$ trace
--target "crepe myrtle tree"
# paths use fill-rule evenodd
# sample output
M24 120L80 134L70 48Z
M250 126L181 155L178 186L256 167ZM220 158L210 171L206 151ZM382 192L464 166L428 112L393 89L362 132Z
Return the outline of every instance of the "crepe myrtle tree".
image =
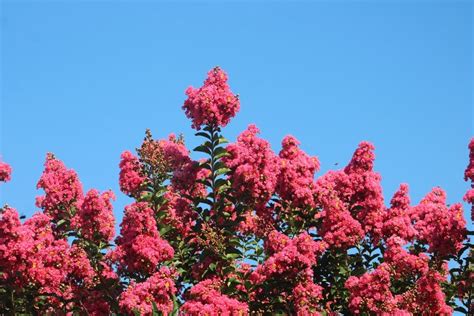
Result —
M40 211L24 221L13 208L5 204L0 214L0 314L17 315L337 315L449 315L455 311L470 315L474 314L473 287L473 249L461 203L446 205L446 193L439 187L433 188L416 206L410 201L408 184L402 184L389 203L384 203L380 176L374 169L374 146L368 142L361 142L346 166L314 178L320 167L319 160L300 149L298 140L292 136L286 136L278 153L273 152L268 141L260 137L258 128L252 124L230 145L221 132L239 110L241 101L230 90L226 73L218 67L210 70L202 88L187 88L183 108L202 144L193 150L201 159L193 160L182 136L170 135L168 139L155 140L148 129L142 143L135 153L124 151L121 156L119 180L120 190L134 201L125 207L119 234L115 237L113 207L114 193L92 189L85 193L77 174L52 154L47 154L44 171L36 186L44 192L35 201ZM469 161L464 177L471 185L464 198L466 203L474 205L474 138L469 145ZM9 182L12 170L8 164L0 162L0 181Z

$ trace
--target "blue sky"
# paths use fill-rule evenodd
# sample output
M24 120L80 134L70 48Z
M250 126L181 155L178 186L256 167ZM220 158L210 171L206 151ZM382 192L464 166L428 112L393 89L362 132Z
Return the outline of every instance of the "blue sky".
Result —
M52 152L79 173L84 188L111 189L116 192L115 210L119 219L124 206L131 201L118 191L118 165L120 153L126 149L134 149L140 144L146 128L151 128L155 137L166 137L170 132L183 133L190 148L198 144L181 108L186 87L200 85L209 69L218 64L228 72L232 89L241 96L241 111L224 132L231 141L250 123L255 123L277 152L284 135L294 134L307 152L320 158L323 172L346 164L360 140L369 140L376 145L376 169L382 174L385 198L389 199L401 182L410 183L412 200L416 202L435 185L447 189L449 203L460 201L468 186L463 180L463 173L468 161L467 143L474 134L472 38L473 8L471 2L449 1L338 2L206 3L111 2L1 1L1 58L0 154L14 167L13 181L0 187L0 204L8 203L29 217L35 210L34 198L41 193L34 188L41 174L46 152Z

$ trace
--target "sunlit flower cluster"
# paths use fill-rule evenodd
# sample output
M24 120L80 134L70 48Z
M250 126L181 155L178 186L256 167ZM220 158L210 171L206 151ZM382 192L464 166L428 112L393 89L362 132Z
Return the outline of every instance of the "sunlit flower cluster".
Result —
M10 181L11 177L12 170L11 166L4 162L0 161L0 182L6 182Z
M272 150L269 143L265 140L257 136L260 131L255 125L250 125L247 129L239 135L236 143L228 145L227 149L229 156L224 159L225 164L234 171L231 176L231 182L236 195L246 199L250 204L262 205L266 203L274 193L277 183L279 171L279 160Z
M232 117L234 117L240 108L240 102L237 96L232 93L227 83L227 75L220 67L216 67L209 71L203 86L199 88L190 87L185 91L188 97L183 106L187 117L191 119L193 128L199 129L204 125L218 126L223 127L227 125Z

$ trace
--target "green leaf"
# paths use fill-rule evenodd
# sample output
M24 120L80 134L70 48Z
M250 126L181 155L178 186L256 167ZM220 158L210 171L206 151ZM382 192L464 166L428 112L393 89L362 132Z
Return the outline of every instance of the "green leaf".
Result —
M203 180L204 181L200 180L199 183L201 183L208 187L211 187L212 186L212 182L208 179L207 179Z
M211 149L207 146L205 145L209 142L206 142L205 144L195 147L197 148L192 149L197 152L201 152L211 155Z
M215 187L218 188L224 185L228 185L229 181L226 179L224 179L220 178L222 179L217 179L215 182Z
M225 156L228 156L229 154L225 148L223 147L219 147L214 150L214 157L217 159L219 159Z
M173 310L171 314L171 315L175 316L179 315L179 304L177 300L177 298L174 294L173 296Z
M221 136L218 138L218 144L222 144L229 143L229 142L225 137Z
M160 236L165 236L168 232L172 230L172 227L170 226L165 226L163 227L159 230Z
M210 134L203 132L198 132L194 135L204 137L210 140L212 139Z
M210 132L208 133L213 133L214 130L212 126L208 125L207 125L202 129L204 130Z
M215 173L217 175L215 176L224 175L230 172L232 170L228 168L221 168L217 170L216 171Z
M156 218L160 219L166 217L167 215L167 211L165 210L161 210L157 212L156 213Z
M225 255L225 258L228 260L232 260L236 259L240 257L240 255L236 253L229 253Z
M213 166L214 170L217 170L223 168L227 168L227 166L221 161L219 161L213 164L215 165Z
M340 274L345 275L348 273L348 268L344 266L340 265L342 266L339 266L339 270L338 268Z
M211 271L215 271L217 266L217 265L216 263L212 263L208 266L208 270Z

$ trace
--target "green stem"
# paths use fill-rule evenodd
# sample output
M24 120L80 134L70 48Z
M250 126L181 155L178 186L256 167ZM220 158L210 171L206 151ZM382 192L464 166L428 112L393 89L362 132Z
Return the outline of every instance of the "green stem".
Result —
M210 160L211 170L211 187L213 202L213 208L217 207L216 206L217 201L216 182L216 177L217 179L215 168L216 159L215 156L216 144L214 144L218 141L219 137L218 133L218 129L213 126L210 127L211 133L211 153L210 157L211 161Z

